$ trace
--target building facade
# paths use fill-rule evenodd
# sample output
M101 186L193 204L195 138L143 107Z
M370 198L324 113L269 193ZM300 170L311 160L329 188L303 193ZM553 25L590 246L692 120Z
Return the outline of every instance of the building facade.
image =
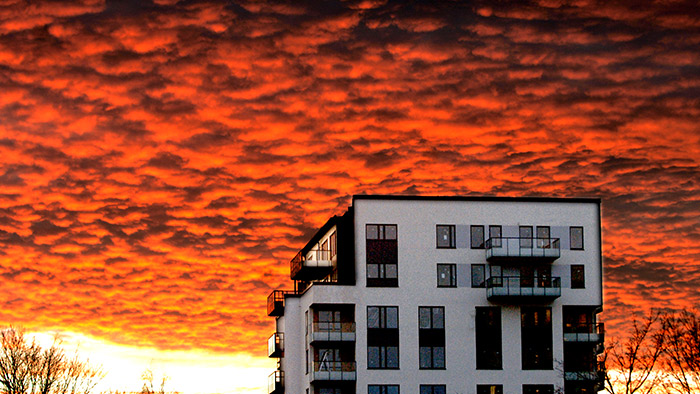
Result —
M274 290L268 298L268 315L276 318L276 331L268 340L268 355L278 359L278 369L269 376L268 392L302 394L415 394L592 393L601 388L603 372L597 360L603 344L603 325L596 320L602 309L601 213L599 199L386 196L356 195L346 213L330 218L289 263L294 290Z

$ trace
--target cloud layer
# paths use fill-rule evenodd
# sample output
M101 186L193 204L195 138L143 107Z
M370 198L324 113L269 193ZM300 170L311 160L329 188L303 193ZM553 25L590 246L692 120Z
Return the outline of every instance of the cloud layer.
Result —
M120 343L172 349L201 349L262 355L272 322L265 315L265 298L272 288L288 287L288 261L326 217L344 211L352 194L375 193L599 196L603 198L606 316L612 323L648 306L678 308L700 303L700 122L700 11L694 2L564 1L414 3L383 1L294 2L154 1L81 1L63 2L10 0L0 6L0 320L39 328L78 331Z

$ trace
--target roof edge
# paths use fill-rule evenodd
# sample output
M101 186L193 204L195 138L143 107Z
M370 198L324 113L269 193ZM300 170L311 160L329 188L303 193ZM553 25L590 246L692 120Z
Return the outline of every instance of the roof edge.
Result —
M359 200L408 200L431 201L500 201L523 202L552 202L575 203L601 203L601 198L597 197L553 197L531 196L518 197L498 196L453 196L419 195L394 195L372 194L358 194L352 196L352 201Z

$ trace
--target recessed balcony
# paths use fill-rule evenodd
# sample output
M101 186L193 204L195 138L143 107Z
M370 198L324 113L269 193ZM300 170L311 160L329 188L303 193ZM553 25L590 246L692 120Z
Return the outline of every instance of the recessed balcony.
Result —
M269 337L268 342L268 357L275 358L279 357L283 357L284 353L284 348L283 333L275 333Z
M267 299L267 310L268 316L284 316L284 299L285 295L290 294L295 294L295 291L285 290L275 290L271 292Z
M581 323L579 324L565 324L563 336L565 342L586 343L604 343L604 323Z
M354 361L350 362L340 361L316 361L311 375L311 381L356 381L356 364Z
M561 296L560 277L529 277L529 278L517 276L499 276L488 278L486 282L487 292L487 299L494 301L528 302L547 301L551 301Z
M509 262L517 263L540 262L552 262L560 257L560 240L557 238L533 238L511 237L493 237L485 241L486 259L490 262L506 263Z
M313 249L304 254L300 251L290 262L290 276L292 280L300 280L304 281L317 280L324 278L333 270L333 259L336 256L332 256L330 250L325 250Z
M276 371L268 376L268 394L280 394L284 393L284 371Z
M312 342L323 341L355 341L355 322L314 322L312 325L312 333L311 340Z
M600 385L604 382L606 374L604 363L598 360L593 368L596 370L586 371L568 371L564 372L564 379L567 381L590 382L594 382L599 385Z

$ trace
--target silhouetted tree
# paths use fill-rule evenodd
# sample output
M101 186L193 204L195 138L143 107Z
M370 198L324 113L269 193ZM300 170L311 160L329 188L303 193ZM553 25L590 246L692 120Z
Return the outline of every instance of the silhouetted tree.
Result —
M9 327L0 331L0 389L3 394L88 394L105 375L100 367L93 367L86 361L80 360L77 354L72 358L67 358L56 339L49 348L44 349L34 340L28 341L25 337L25 331L20 328Z
M664 353L662 358L664 370L668 378L665 384L668 391L673 391L683 394L700 393L700 315L692 311L683 311L679 313L666 315L663 320L666 336Z

